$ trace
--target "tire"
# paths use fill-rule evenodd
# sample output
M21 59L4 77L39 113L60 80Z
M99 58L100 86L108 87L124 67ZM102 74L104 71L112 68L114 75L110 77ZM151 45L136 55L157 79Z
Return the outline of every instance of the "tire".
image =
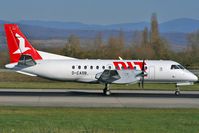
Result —
M178 96L180 95L180 91L175 91L175 95Z
M110 96L111 95L111 91L109 90L108 89L105 93L106 96Z

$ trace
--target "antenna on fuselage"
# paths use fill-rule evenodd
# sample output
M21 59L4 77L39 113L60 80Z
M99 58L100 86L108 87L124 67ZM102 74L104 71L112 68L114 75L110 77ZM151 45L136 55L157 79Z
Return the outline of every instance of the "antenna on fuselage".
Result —
M119 60L123 60L119 55L118 59L119 57Z

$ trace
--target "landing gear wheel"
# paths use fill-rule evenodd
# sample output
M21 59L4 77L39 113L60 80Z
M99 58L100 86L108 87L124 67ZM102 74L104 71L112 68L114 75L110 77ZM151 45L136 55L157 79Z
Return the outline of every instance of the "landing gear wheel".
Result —
M103 94L107 96L111 95L111 92L109 88L109 84L105 84L105 88L103 90Z
M111 91L110 90L106 90L104 94L107 96L110 96L111 95Z
M175 95L178 96L180 95L180 91L175 91Z
M178 96L180 95L180 87L176 85L176 88L175 95Z

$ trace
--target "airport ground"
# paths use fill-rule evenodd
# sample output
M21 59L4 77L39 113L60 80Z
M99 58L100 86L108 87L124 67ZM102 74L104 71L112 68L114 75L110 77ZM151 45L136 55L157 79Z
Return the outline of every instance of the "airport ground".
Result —
M0 106L0 132L25 133L31 133L35 132L40 133L107 133L188 133L198 133L199 129L199 108L175 108L175 103L173 103L174 107L170 108L148 108L116 107L78 107L48 107L36 106L32 107L11 105L13 106ZM0 73L0 88L11 90L16 88L37 90L42 89L62 89L95 90L99 91L104 87L101 85L89 84L57 82L31 77L24 76L20 74L6 72ZM145 90L151 90L172 91L176 90L174 84L145 84ZM137 84L133 85L112 85L111 87L116 91L122 88L125 90L140 90ZM199 84L195 84L194 86L182 87L183 91L199 91ZM197 100L198 95L187 94L185 98L190 102ZM158 101L165 100L155 95L150 95L146 98L151 99L157 98ZM124 99L128 99L133 95L135 99L140 97L130 94L123 94ZM177 97L170 96L173 94L162 94L163 98L167 98L172 99ZM105 100L105 95L99 98ZM140 94L141 98L147 96ZM81 94L82 95L91 95L87 93ZM51 100L55 97L51 96L49 97ZM178 101L181 101L181 98L177 98ZM21 95L20 93L17 97L18 99ZM90 94L93 96L98 95L96 94ZM39 99L42 99L39 93ZM115 95L119 97L119 94ZM125 95L129 96L125 98Z

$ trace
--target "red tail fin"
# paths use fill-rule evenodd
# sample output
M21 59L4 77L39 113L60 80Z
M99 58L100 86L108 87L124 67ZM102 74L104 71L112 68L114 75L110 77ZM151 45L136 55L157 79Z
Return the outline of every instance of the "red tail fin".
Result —
M10 62L13 63L18 62L19 59L22 54L25 55L31 55L34 60L40 60L43 58L38 54L37 50L32 47L30 43L23 34L20 30L18 26L15 24L5 24L4 26L7 40L8 48L9 48Z

